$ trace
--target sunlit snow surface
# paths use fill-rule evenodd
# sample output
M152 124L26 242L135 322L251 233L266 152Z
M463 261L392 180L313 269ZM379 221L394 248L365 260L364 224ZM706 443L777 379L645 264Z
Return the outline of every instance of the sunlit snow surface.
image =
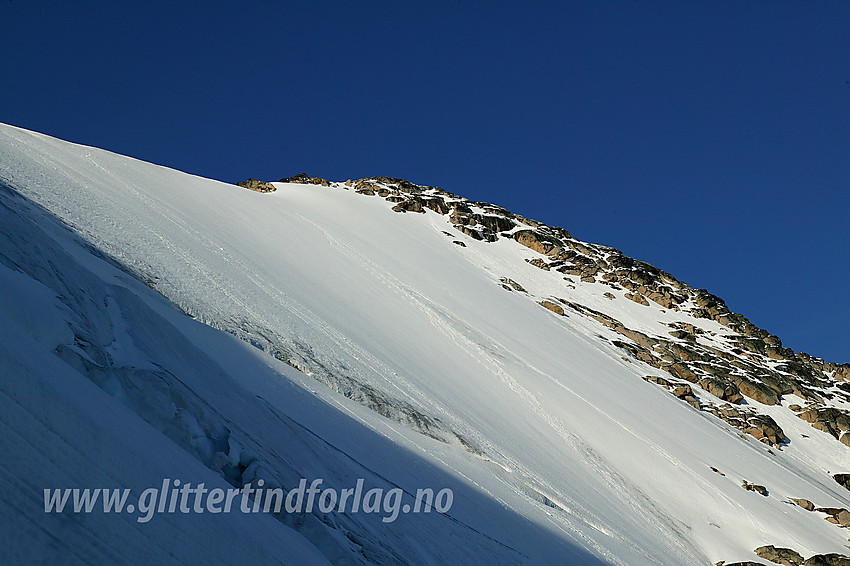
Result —
M791 547L804 554L847 551L847 532L786 501L801 496L823 506L850 507L848 495L827 473L850 471L847 448L785 411L768 408L792 442L774 451L640 378L656 371L624 356L611 342L619 336L575 312L561 318L537 305L533 297L559 296L608 313L630 328L651 330L676 319L696 323L685 314L604 298L601 284L578 284L572 289L524 261L535 253L509 239L479 243L453 230L444 215L397 214L385 200L342 188L278 183L276 193L262 194L7 126L0 126L1 240L0 253L0 376L4 490L0 504L37 541L22 548L14 529L5 528L1 547L48 557L53 552L89 559L90 552L132 563L143 546L181 553L175 560L208 554L307 564L311 550L336 563L430 563L702 564L755 558L751 550L765 544ZM449 515L406 515L390 525L368 515L300 519L287 525L268 516L159 516L144 528L117 516L44 516L41 488L156 485L165 477L188 476L226 485L205 460L214 449L174 431L177 413L194 415L199 430L229 438L255 460L260 471L283 481L315 476L347 488L360 476L382 486L452 487L456 497ZM96 343L124 373L103 375L101 384L75 366L75 335ZM383 417L323 385L333 378L374 389L387 404ZM398 406L432 418L449 442L436 441L407 427ZM131 393L130 383L180 389L185 408L168 395ZM503 276L519 282L532 296L507 291L498 283ZM741 489L742 480L767 485L769 498ZM128 274L132 273L178 306L179 310ZM703 329L722 331L715 322L700 320ZM300 373L269 352L312 374ZM77 231L74 236L46 211ZM95 534L107 540L92 547Z

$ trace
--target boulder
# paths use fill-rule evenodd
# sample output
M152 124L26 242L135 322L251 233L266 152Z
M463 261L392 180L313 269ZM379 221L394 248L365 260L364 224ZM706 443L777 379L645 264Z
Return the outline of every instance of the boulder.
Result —
M836 553L829 554L814 555L805 560L802 564L802 566L850 566L850 558L844 555Z
M815 511L815 505L809 500L802 498L790 498L790 500L799 506L808 511Z
M491 232L479 230L465 225L455 224L453 227L463 233L471 237L476 240L482 241L484 240L492 242L496 240L497 236Z
M690 333L685 330L674 330L667 333L677 339L687 340L692 342L695 341L695 336L691 333Z
M750 483L745 480L742 484L742 486L745 490L752 491L756 492L766 497L770 494L769 493L765 486Z
M664 349L677 361L704 361L707 359L705 355L696 349L689 346L674 342L665 342Z
M747 418L745 431L760 440L764 440L772 445L783 444L788 440L780 426L776 423L774 419L768 415L754 415Z
M846 363L841 364L835 364L834 374L835 378L845 381L850 381L850 364Z
M544 300L539 302L540 305L555 313L559 315L564 315L565 311L559 304L548 300Z
M423 198L422 203L426 208L430 209L439 214L443 214L444 215L449 213L450 209L448 204L446 204L445 200L439 197L435 197L431 198Z
M273 192L277 189L270 183L261 181L255 178L250 178L246 181L239 181L236 185L256 192L265 193Z
M403 212L401 213L411 212L424 213L425 211L421 203L418 200L410 199L399 203L392 207L393 212Z
M669 295L650 290L646 292L646 297L658 304L664 308L672 308L675 304L673 298Z
M582 276L583 270L575 266L567 265L558 268L558 271L567 275L578 276Z
M311 177L305 173L301 173L295 176L280 179L279 182L286 183L313 184L328 187L330 186L330 182L326 179L315 177ZM345 183L350 186L350 180Z
M544 235L532 230L519 230L513 234L513 238L519 243L533 250L545 255L556 253L561 250L560 243L555 239Z
M741 394L758 402L767 405L777 405L780 401L779 395L773 390L761 383L737 376L730 376L737 386Z
M489 215L479 215L477 214L472 217L477 223L494 232L506 232L514 228L516 224L510 219L503 216Z
M760 557L775 563L785 566L800 566L803 562L804 558L797 552L789 548L778 548L772 545L767 545L755 549L754 552Z
M644 348L651 349L658 343L658 340L647 335L639 331L630 329L623 327L614 329L620 334L631 339Z
M698 383L698 385L713 395L721 399L735 404L739 404L743 401L743 397L737 387L731 383L714 377L703 377Z
M545 260L538 258L532 259L526 259L527 262L534 266L544 270L549 271L550 269Z
M698 380L698 377L692 370L682 363L677 362L668 365L664 367L665 371L676 377L695 384Z
M644 376L643 379L650 382L660 385L668 389L672 387L671 383L667 380L661 377L655 376Z
M503 277L501 280L502 283L508 285L515 290L521 292L526 293L526 291L520 284L513 280L509 278Z
M383 176L378 176L376 177L370 177L359 179L355 184L376 186L380 184L392 187L397 190L401 189L409 193L422 193L423 187L402 179Z
M305 173L300 173L300 174L290 177L283 178L278 181L284 183L307 183L310 177ZM350 180L345 183L347 184L350 183Z
M812 407L798 413L797 416L807 422L811 423L813 427L828 433L836 438L840 439L843 432L850 430L850 415L839 409L831 407Z
M679 398L691 397L693 396L693 392L690 385L685 384L675 386L672 390L673 395Z
M595 251L589 247L585 244L575 240L569 240L567 243L568 246L575 251L589 257L596 255Z
M846 473L841 473L833 475L834 480L840 485L846 489L850 490L850 474Z
M649 302L641 295L637 293L626 293L625 297L637 303L645 306L649 306Z

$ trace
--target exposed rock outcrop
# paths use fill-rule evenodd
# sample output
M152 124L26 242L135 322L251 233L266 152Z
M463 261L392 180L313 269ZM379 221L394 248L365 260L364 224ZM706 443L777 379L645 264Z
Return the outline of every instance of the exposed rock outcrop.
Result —
M850 431L850 414L837 408L812 406L797 414L798 417L812 424L813 427L829 434L838 440L843 432Z
M828 554L820 554L814 555L804 560L798 552L788 548L777 548L771 545L756 548L755 553L761 557L772 562L786 566L850 566L850 558L844 555L836 553ZM745 561L730 563L722 561L717 563L717 566L762 566L761 562Z
M846 528L850 526L850 512L844 508L832 508L817 507L813 511L827 514L826 520L832 523Z
M784 347L778 337L754 325L743 315L731 312L723 300L704 289L693 288L664 271L607 246L579 241L563 228L548 226L489 203L472 201L437 187L420 185L395 177L369 177L344 183L359 194L382 197L392 204L395 212L431 212L445 216L454 229L476 241L493 242L507 237L541 255L527 259L530 264L557 277L577 277L584 284L602 285L615 290L624 290L624 296L644 307L684 312L698 318L710 320L728 329L728 333L707 342L705 330L687 322L670 323L672 330L664 335L650 335L630 329L610 316L562 299L562 304L598 321L623 336L623 340L611 341L634 358L700 389L679 397L684 401L708 411L768 444L788 442L780 427L768 415L758 415L758 405L779 405L784 395L794 394L810 403L799 417L850 446L850 415L827 405L828 400L837 396L850 403L850 364L830 363ZM331 186L339 186L303 173L281 181ZM564 309L551 300L541 297L534 300L556 312ZM606 291L599 293L607 299L615 298L614 294Z
M815 511L815 506L812 502L807 499L801 498L790 498L790 500L799 506L808 511Z
M558 255L564 252L563 248L559 246L558 240L539 232L531 230L521 230L513 233L513 238L519 243L533 250L545 255Z
M766 497L769 496L769 492L765 486L756 484L750 483L745 480L742 484L742 486L745 490L752 491L756 492Z
M797 552L789 548L778 548L772 545L767 545L755 549L754 552L760 557L775 563L785 566L799 566L804 562L804 557Z
M638 293L626 293L625 297L637 303L645 306L649 306L649 303L644 296Z
M326 187L330 187L330 182L326 179L315 177L310 177L305 173L301 173L292 177L281 178L279 182L284 183L290 183L309 184L318 185Z
M518 291L524 293L528 292L518 283L512 279L504 277L499 281L509 290L513 290Z
M265 193L273 192L277 189L270 183L261 181L255 178L251 178L246 181L239 181L236 185L256 192Z
M398 212L408 212L425 213L424 209L421 202L417 200L410 199L400 202L392 208L393 211Z
M850 490L850 474L846 473L841 473L833 475L834 480L840 485L846 489Z
M564 309L557 303L548 300L544 300L539 302L540 305L549 310L559 315L563 316L565 313Z
M803 562L801 566L850 566L850 558L844 555L836 553L832 553L830 554L821 554L812 556Z

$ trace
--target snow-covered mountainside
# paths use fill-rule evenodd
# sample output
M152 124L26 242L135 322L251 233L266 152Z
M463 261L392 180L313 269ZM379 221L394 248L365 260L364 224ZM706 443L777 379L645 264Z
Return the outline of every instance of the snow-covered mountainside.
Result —
M0 505L15 527L0 534L0 552L13 562L60 557L74 563L220 560L229 563L246 559L297 564L530 564L699 565L750 560L757 564L830 553L849 554L850 447L850 364L832 364L782 347L780 340L728 310L722 300L606 246L578 241L566 232L482 203L389 177L333 182L301 175L273 183L225 184L8 126L0 126L0 386L4 489ZM141 526L129 515L44 514L41 492L47 487L148 487L167 477L239 487L254 481L292 489L301 478L318 478L344 489L362 477L368 485L414 493L422 487L452 488L455 500L448 513L404 514L392 523L368 513L162 515ZM810 559L807 564L840 564L835 557Z

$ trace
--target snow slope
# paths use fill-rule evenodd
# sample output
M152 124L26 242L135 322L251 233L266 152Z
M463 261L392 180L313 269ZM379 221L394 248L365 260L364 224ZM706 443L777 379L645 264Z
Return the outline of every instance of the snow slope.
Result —
M319 399L307 389L316 382L230 335L194 321L82 242L43 210L2 186L0 190L0 267L2 328L0 332L1 452L11 457L2 468L3 490L0 507L16 528L6 528L0 538L0 556L4 564L55 563L215 563L354 564L411 564L552 562L566 556L577 563L599 563L582 549L509 510L520 499L507 492L505 507L456 476L474 474L477 460L465 451L454 452L435 440L404 430L336 394ZM295 487L300 478L323 478L329 487L350 488L362 477L367 487L402 488L413 494L417 488L453 486L458 513L402 516L393 523L383 523L383 515L306 513L274 519L267 515L156 515L146 524L137 524L136 515L44 514L43 488L133 488L133 505L144 488L160 486L164 477L225 488L262 479L270 486Z
M7 126L0 126L0 176L7 215L21 215L34 235L16 243L16 229L3 221L7 244L3 287L38 294L39 323L17 320L6 335L15 349L19 336L41 335L41 355L10 364L3 355L4 394L25 370L43 375L45 396L91 398L115 411L127 407L148 422L150 442L177 443L196 458L197 475L212 464L203 442L191 442L172 416L181 409L192 415L210 443L222 442L222 424L257 464L251 472L285 482L323 474L344 484L362 476L407 488L448 485L457 493L450 516L406 516L389 526L364 515L304 519L294 526L332 562L425 563L709 564L720 560L753 559L752 549L763 544L792 547L804 554L847 551L846 532L786 500L802 496L828 507L850 507L848 493L827 474L850 470L847 449L787 413L767 408L793 441L781 450L773 450L640 378L653 369L624 357L612 330L574 312L560 317L540 307L532 297L558 296L608 313L630 327L646 331L674 321L694 322L688 314L605 299L598 283L566 285L525 261L534 254L511 239L482 243L453 230L443 214L396 214L387 201L360 195L345 187L279 183L275 193L261 194ZM155 378L192 392L186 406L162 412L160 401L144 403L126 392L151 382L151 370L164 369ZM86 286L50 284L50 250L37 262L28 240L57 244L70 255L62 272L85 273ZM39 363L52 350L69 375L75 366L113 396L106 396L75 374L80 386L50 382ZM98 372L85 362L79 338L110 358L107 366L132 370ZM143 433L106 416L91 428L132 439ZM32 427L4 414L5 439L32 434ZM65 478L47 471L26 475L29 489ZM164 475L179 473L151 456L158 448L135 453ZM20 318L19 302L4 291L4 319ZM185 316L126 273L132 273L197 320ZM769 487L769 497L741 489L743 479ZM529 293L507 292L499 283L504 277L519 282ZM77 418L70 412L45 425L50 431ZM46 215L47 211L71 227L87 246ZM136 478L101 462L114 478ZM723 326L703 319L705 331L722 333ZM270 518L249 518L280 529L288 528ZM35 499L11 503L18 510L41 502ZM815 438L811 443L794 442L802 433ZM38 449L50 459L52 443ZM22 455L14 444L4 451ZM37 399L27 409L36 416ZM29 514L34 525L45 518Z
M32 223L50 224L51 219L35 216L25 221L12 208L26 211L27 205L4 189L0 195L0 215L4 234L0 248L0 387L0 449L5 456L0 476L3 486L0 501L5 527L0 535L0 555L4 564L58 563L75 564L189 563L202 561L232 563L251 561L272 564L328 564L316 548L301 536L266 515L232 515L226 520L214 515L164 515L142 527L133 515L81 514L45 514L42 489L64 487L135 488L137 497L130 502L138 505L138 494L147 487L160 485L163 477L191 478L212 487L231 487L219 477L78 371L55 355L55 346L75 344L73 325L111 324L102 318L79 319L79 314L92 314L85 303L111 298L125 287L114 287L110 294L105 284L85 275L81 267ZM77 244L69 251L86 254ZM131 288L140 284L128 281Z

